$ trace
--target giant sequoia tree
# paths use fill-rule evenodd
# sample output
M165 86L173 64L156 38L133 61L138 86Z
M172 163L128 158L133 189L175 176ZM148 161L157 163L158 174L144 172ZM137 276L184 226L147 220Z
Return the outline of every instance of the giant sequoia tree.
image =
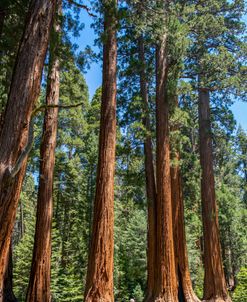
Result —
M94 206L94 212L91 243L89 254L87 277L84 301L88 302L93 301L113 301L113 253L114 249L113 234L114 187L115 154L116 134L116 86L117 42L116 37L117 15L117 4L116 0L103 0L102 5L104 16L103 65L103 76L100 126L99 149L98 165Z
M242 42L240 37L243 27L240 20L241 16L242 1L234 1L231 3L224 1L211 0L206 4L198 3L197 10L190 21L193 28L190 35L194 42L188 55L188 72L193 78L192 84L195 85L198 91L198 104L199 126L200 148L200 159L202 171L201 180L202 215L204 239L204 267L205 271L204 280L204 300L209 301L218 301L217 299L224 301L230 301L228 294L224 275L219 234L218 213L216 201L214 172L213 161L213 149L210 106L210 95L225 92L224 102L229 102L229 93L235 93L241 85L238 77L241 72L241 62L237 60L240 55ZM200 24L205 24L202 28ZM231 32L235 32L234 37Z
M200 160L202 169L201 184L202 212L204 236L204 264L205 272L204 295L204 300L211 301L212 299L223 301L231 301L228 295L222 262L219 233L218 216L218 212L216 203L214 174L213 163L213 154L211 132L210 112L209 101L209 90L201 88L199 92L199 123L200 145Z
M155 282L155 300L160 301L178 301L177 288L177 282L175 270L173 237L172 218L171 186L170 171L170 167L169 128L168 124L169 106L166 90L167 86L168 67L167 46L167 35L165 32L160 40L159 40L156 52L156 123L157 155L156 159L157 187L157 240L157 266Z
M28 289L27 296L27 301L36 301L49 302L51 299L50 289L51 259L51 236L53 200L53 179L55 160L55 154L57 130L58 108L48 108L53 106L57 106L59 101L59 59L58 55L59 41L61 10L62 4L60 0L56 0L56 4L57 16L55 21L54 21L50 45L50 57L48 75L46 97L46 107L40 151L40 170L37 209L36 227L34 245L32 264Z
M40 80L51 27L52 19L54 12L54 1L32 1L30 7L24 32L17 57L4 118L4 123L1 131L0 144L1 145L0 152L0 210L0 290L2 295L3 280L4 274L8 260L8 251L11 234L13 229L17 206L25 171L25 164L27 149L28 136L30 120L33 107L39 95Z

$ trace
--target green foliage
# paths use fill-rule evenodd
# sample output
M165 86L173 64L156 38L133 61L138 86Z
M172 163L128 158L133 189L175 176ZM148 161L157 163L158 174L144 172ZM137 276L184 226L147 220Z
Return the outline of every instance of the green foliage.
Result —
M146 214L144 210L134 204L132 200L120 201L115 201L115 232L114 236L115 240L115 256L114 260L115 264L114 273L114 284L115 288L114 290L116 299L127 301L131 298L135 298L138 302L143 297L145 288L146 274Z
M17 220L15 226L15 232L13 236L13 260L14 290L15 294L19 302L25 301L27 288L29 279L29 275L31 267L33 245L34 241L36 210L36 197L34 183L34 179L29 173L26 177L21 195L20 201L17 213Z
M242 267L240 270L240 271L237 276L238 282L238 284L234 292L233 297L233 301L236 302L243 302L247 301L247 269L246 267Z

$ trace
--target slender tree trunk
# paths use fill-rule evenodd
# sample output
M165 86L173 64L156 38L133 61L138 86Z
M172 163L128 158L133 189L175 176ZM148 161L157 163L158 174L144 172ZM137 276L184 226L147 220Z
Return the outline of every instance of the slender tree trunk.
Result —
M12 252L12 244L10 243L8 255L8 263L4 278L4 284L3 297L3 301L6 302L17 302L17 300L14 294L13 289L13 271Z
M96 185L96 192L94 206L93 229L91 247L89 254L87 277L84 300L88 302L91 301L105 301L110 302L114 301L113 292L113 263L114 241L113 237L114 215L114 183L115 161L116 129L116 79L117 51L116 28L117 18L116 20L117 4L117 0L103 0L104 18L104 29L105 37L103 51L103 80L102 91L101 112L98 165Z
M6 7L2 7L4 6L0 4L0 40L1 42L3 30L5 18L6 16ZM4 108L4 104L3 103L2 105L0 101L0 137L1 135L1 131L3 123ZM2 56L2 50L0 50L0 56Z
M145 57L145 52L143 39L141 36L139 39L139 60L142 65L140 72L140 90L143 103L143 109L144 113L143 124L147 132L144 143L145 165L146 186L146 190L148 205L148 221L147 240L148 244L147 249L147 290L145 300L146 301L153 299L155 283L155 269L156 265L155 261L156 257L156 199L157 195L156 190L155 175L153 161L153 157L150 123L148 103L148 96L147 81L145 67L146 62Z
M3 7L1 4L0 7L0 39L1 39L3 31L4 22L6 14L6 7Z
M24 224L23 209L23 203L21 200L20 205L20 216L19 227L19 231L20 235L19 240L21 240L24 234Z
M221 255L221 251L219 235L218 214L215 193L215 187L213 165L213 157L211 133L210 110L209 91L206 89L199 89L199 126L200 148L200 159L202 171L201 182L202 215L204 239L204 266L205 270L204 281L204 301L216 302L227 301L231 301L228 295L224 274Z
M170 167L169 133L168 124L168 114L169 108L168 99L166 96L166 86L168 69L166 49L166 36L165 34L156 49L156 114L157 158L156 170L157 176L157 222L157 269L155 281L155 301L175 302L178 301L177 290L177 284L175 268L173 239L172 216L171 188Z
M180 167L179 166L179 153L176 151L173 158L175 162L171 167L171 182L173 217L173 232L174 240L175 260L175 264L177 272L177 277L179 284L179 301L192 302L198 302L200 301L195 294L193 290L190 276L187 251L186 244L186 240L184 220L184 208L182 188Z
M58 108L48 108L45 112L42 140L40 150L40 171L37 208L36 224L34 245L32 263L26 302L47 302L51 301L50 284L51 256L51 234L52 226L53 204L53 181L55 161L55 154L58 118ZM58 19L61 14L62 6L61 0L57 0L56 7L58 17L54 23L53 27L50 51L50 57L46 98L46 105L58 105L59 101L59 60L58 55L60 24Z
M20 192L25 172L24 168L26 159L24 156L20 171L14 177L11 172L27 142L31 113L34 105L39 95L41 75L46 52L47 48L54 9L54 0L50 1L44 0L36 0L31 2L30 8L23 37L19 49L11 85L5 114L4 123L1 131L0 144L0 296L2 296L3 281L4 273L8 260L8 247L10 243L11 234L13 229Z

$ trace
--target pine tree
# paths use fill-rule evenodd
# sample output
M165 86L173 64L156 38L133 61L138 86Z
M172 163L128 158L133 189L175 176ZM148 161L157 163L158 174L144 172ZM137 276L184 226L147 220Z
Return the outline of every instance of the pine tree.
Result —
M155 260L156 256L156 205L157 194L156 189L155 176L153 158L153 150L151 137L151 133L149 113L148 95L147 86L147 77L145 69L146 60L145 59L145 51L143 37L139 37L139 55L140 65L143 64L143 66L140 71L140 91L143 103L143 109L144 113L143 124L146 130L147 134L144 143L145 165L146 184L146 188L148 204L148 230L147 265L148 276L147 279L147 291L145 300L148 301L153 298L153 292L155 285L155 272L156 264Z

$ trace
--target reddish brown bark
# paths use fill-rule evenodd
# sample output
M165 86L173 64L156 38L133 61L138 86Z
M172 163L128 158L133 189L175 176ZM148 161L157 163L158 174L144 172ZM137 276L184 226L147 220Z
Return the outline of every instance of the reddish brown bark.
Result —
M84 300L88 302L93 301L105 301L110 302L114 301L113 292L113 261L114 243L113 239L114 213L114 183L115 161L116 129L116 76L117 54L116 25L117 19L116 20L117 0L110 0L108 1L103 1L104 9L104 32L105 36L103 50L103 80L102 89L101 112L99 147L99 153L94 210L91 247L89 253L88 269Z
M153 299L155 283L156 251L156 188L154 167L153 162L153 158L152 143L150 131L151 131L150 124L148 100L148 94L146 74L145 67L146 62L145 57L145 51L144 46L143 39L141 36L139 39L139 61L142 66L140 70L140 90L143 103L143 109L144 115L143 120L143 124L147 132L144 142L145 167L146 185L146 191L148 206L148 218L147 241L148 242L147 249L147 288L146 292L145 301L148 301Z
M168 123L168 115L169 108L168 99L166 96L166 87L168 67L166 51L166 34L156 49L156 117L157 157L156 171L157 175L157 232L157 268L155 282L155 301L171 301L175 302L178 301L177 290L177 283L175 269L173 240L172 217L171 187L170 168L169 134Z
M204 240L204 267L205 271L204 280L204 301L215 301L219 302L224 301L231 301L228 295L224 274L221 255L221 251L219 235L218 215L215 192L215 188L213 164L213 156L211 132L210 113L210 106L209 91L206 89L199 89L199 126L200 148L200 161L202 170L201 183L202 215Z
M41 74L47 47L54 9L54 1L40 0L34 0L31 4L23 36L18 53L9 94L0 140L0 292L2 292L4 273L8 259L8 248L14 224L17 206L23 179L25 172L23 163L21 170L15 177L12 177L11 172L27 141L30 120L32 109L39 95Z
M45 114L40 152L40 173L37 206L36 227L32 262L26 301L29 302L47 302L51 301L50 284L51 256L51 235L52 223L53 201L53 180L55 161L55 155L58 115L58 108L47 108ZM46 106L58 105L59 101L59 59L57 54L59 45L57 37L60 30L59 22L56 20L50 45L50 57L48 77L46 96ZM59 16L61 13L61 1L57 0L57 9Z
M171 167L171 182L172 200L173 222L174 249L175 253L175 264L177 275L177 279L179 283L179 292L178 290L179 301L192 302L198 302L200 301L195 294L193 290L190 276L186 243L185 227L184 220L184 206L182 188L180 167L179 166L179 154L180 153L176 152L173 158L175 162Z

